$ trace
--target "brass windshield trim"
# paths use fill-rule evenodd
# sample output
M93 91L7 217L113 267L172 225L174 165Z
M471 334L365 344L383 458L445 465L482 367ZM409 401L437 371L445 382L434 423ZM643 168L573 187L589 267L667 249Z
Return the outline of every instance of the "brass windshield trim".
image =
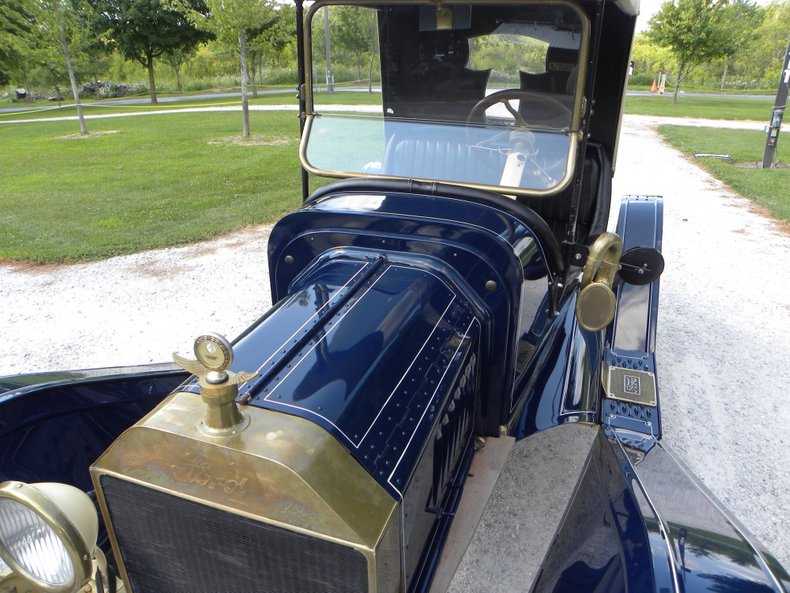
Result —
M578 62L578 75L576 79L571 127L569 131L569 150L564 177L553 187L544 190L530 189L415 177L414 180L433 182L438 181L452 185L475 188L514 196L537 197L550 197L566 189L572 181L576 166L578 147L582 137L581 124L586 99L584 92L587 70L590 35L590 20L578 4L570 0L553 0L517 2L504 2L500 0L485 0L469 1L448 0L441 3L450 5L503 4L540 5L565 6L577 14L581 25L581 35ZM338 179L351 178L369 178L404 179L405 177L388 175L338 171L321 169L314 166L307 160L306 152L307 144L314 119L321 114L315 111L313 92L312 18L322 7L338 5L370 7L392 5L435 5L435 2L428 0L376 0L362 2L358 0L317 0L306 13L304 19L304 53L306 65L305 72L305 123L300 142L299 155L303 168L308 172L318 176Z
M318 176L336 179L357 178L396 179L412 179L416 181L437 182L463 187L468 187L507 195L528 197L547 198L555 195L568 187L573 179L577 161L578 147L581 137L580 133L569 133L569 142L567 164L563 178L555 185L550 188L543 190L490 185L431 178L395 176L382 174L368 174L356 172L339 171L317 168L308 161L306 153L308 141L313 123L317 117L323 117L319 114L308 114L299 147L299 157L304 168L310 173Z

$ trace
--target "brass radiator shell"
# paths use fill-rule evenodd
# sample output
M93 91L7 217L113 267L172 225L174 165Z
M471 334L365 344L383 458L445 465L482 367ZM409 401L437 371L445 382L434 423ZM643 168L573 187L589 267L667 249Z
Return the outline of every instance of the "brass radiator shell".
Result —
M242 409L251 422L246 429L230 438L208 437L197 428L205 414L205 404L195 394L176 392L118 439L90 469L105 521L125 582L129 583L101 484L101 476L107 475L224 511L356 549L367 559L368 589L371 593L388 593L401 590L401 576L399 504L360 466L334 437L312 422L294 416L250 406Z

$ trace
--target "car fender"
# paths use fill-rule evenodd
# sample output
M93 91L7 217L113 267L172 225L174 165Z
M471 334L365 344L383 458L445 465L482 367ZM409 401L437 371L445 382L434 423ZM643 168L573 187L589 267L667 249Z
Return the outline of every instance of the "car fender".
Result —
M93 489L87 469L122 432L141 418L177 386L188 378L189 374L169 363L145 366L34 374L0 378L0 482L10 479L32 482L53 481L68 483L86 491Z

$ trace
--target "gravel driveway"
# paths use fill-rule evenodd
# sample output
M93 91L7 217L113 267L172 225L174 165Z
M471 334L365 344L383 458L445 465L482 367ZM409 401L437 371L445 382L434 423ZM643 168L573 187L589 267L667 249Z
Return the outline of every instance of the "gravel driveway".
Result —
M613 194L662 194L665 198L664 254L667 266L661 281L661 304L658 337L659 376L666 442L705 484L790 568L790 436L790 410L786 394L790 378L790 235L657 138L648 118L626 117L620 147ZM0 375L37 371L136 364L167 361L174 350L189 354L193 336L210 329L232 337L265 312L270 302L266 264L266 242L270 227L254 227L220 239L181 248L158 250L88 264L44 267L0 266L0 335L4 339L6 355L0 359Z

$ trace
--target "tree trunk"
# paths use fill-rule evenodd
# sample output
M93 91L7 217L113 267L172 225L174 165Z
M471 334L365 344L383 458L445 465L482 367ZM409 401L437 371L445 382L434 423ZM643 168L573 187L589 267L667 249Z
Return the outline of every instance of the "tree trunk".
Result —
M323 12L324 36L325 55L326 65L326 77L327 93L334 93L334 76L332 72L331 45L330 37L331 39L330 24L328 10L328 6L325 6Z
M180 77L180 67L174 65L174 69L176 78L177 87L177 91L180 92L182 91L182 87Z
M376 38L377 36L377 30L376 21L371 19L370 24L370 43L369 52L370 56L368 78L369 83L367 92L372 93L372 75L374 62L374 58L378 45Z
M154 61L153 56L151 52L147 52L146 57L146 66L148 73L149 90L151 102L153 105L158 103L156 92L154 73Z
M673 104L677 104L678 94L682 76L685 65L685 62L681 61L678 71L673 98Z
M84 117L75 75L71 59L69 47L62 16L59 12L57 16L58 21L59 35L59 39L62 51L65 59L71 87L80 127L81 134L87 135L88 131Z
M356 54L357 75L356 79L358 80L356 81L361 81L361 51L357 51Z
M258 96L256 82L256 62L258 57L256 52L252 52L251 59L250 70L249 75L252 88L252 97L255 98Z
M724 59L724 69L721 81L720 89L723 93L725 86L726 80L728 72L728 59L726 56Z
M239 34L239 42L241 62L241 89L242 103L243 125L243 138L250 138L249 121L249 112L247 92L247 60L246 37L246 33L242 30Z

